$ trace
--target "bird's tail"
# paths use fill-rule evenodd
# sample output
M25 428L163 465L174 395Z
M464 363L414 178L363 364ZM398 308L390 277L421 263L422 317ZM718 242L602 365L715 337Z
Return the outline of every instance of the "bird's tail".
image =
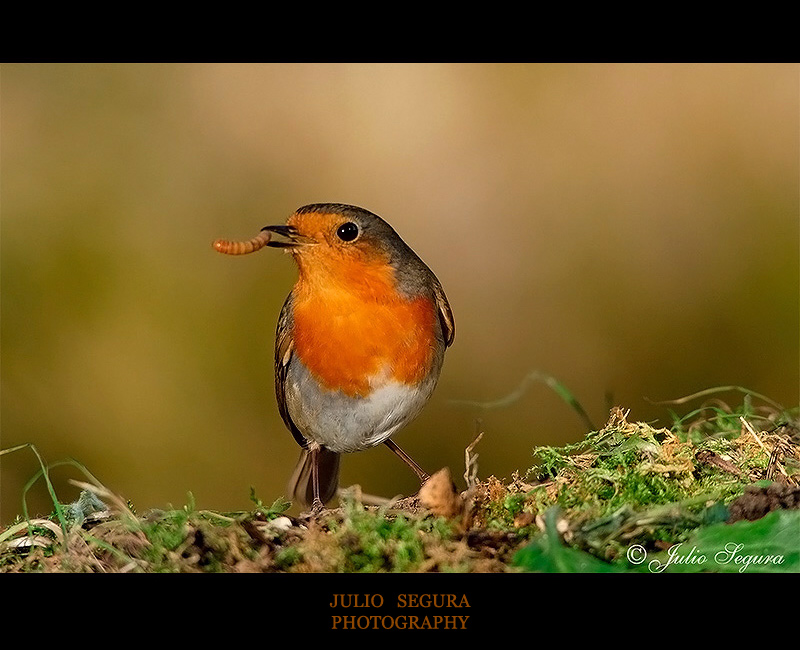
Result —
M289 481L288 492L292 500L298 501L307 506L311 506L314 500L313 479L313 467L316 462L319 487L319 497L323 504L332 500L336 493L338 485L340 459L340 455L323 447L315 449L303 449L294 471Z

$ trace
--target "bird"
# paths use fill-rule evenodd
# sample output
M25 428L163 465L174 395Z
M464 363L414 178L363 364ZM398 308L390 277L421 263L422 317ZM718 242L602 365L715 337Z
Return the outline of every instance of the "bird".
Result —
M265 247L279 248L291 255L298 269L297 280L284 303L277 322L274 353L275 392L280 417L302 450L287 489L291 498L319 513L337 493L341 455L385 445L414 471L422 485L430 475L391 439L417 416L429 400L441 374L445 352L454 342L455 323L452 309L438 278L387 222L367 209L343 203L314 203L298 208L283 225L264 226L259 236L229 252L214 244L219 251L240 254Z

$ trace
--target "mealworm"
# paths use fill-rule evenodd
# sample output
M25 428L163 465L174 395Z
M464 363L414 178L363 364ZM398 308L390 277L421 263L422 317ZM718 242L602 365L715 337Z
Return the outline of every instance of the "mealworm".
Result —
M246 241L232 241L221 239L213 241L213 248L221 253L231 255L242 255L251 253L261 249L271 240L271 234L269 231L261 230L258 235L251 239Z

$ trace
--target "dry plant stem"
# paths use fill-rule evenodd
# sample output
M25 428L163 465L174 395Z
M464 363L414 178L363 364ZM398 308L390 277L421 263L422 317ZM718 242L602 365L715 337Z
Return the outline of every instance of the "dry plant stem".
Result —
M478 454L471 455L477 444L483 437L483 432L480 432L469 446L465 450L465 470L464 477L467 488L468 489L472 488L477 482L477 464Z

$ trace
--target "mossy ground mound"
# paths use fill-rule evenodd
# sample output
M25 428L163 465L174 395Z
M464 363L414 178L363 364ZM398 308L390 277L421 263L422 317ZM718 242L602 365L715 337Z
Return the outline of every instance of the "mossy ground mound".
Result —
M0 572L427 572L616 571L655 570L673 560L669 570L708 571L747 570L800 571L800 428L797 409L787 411L769 403L757 408L748 392L741 406L734 410L719 402L703 406L661 428L629 420L629 413L615 407L606 425L572 446L534 448L534 465L506 480L490 477L479 481L475 449L468 449L463 490L457 490L447 469L438 472L416 497L377 506L365 506L354 491L342 496L340 506L314 517L289 517L283 500L267 506L252 495L254 506L250 512L222 513L199 510L190 503L182 509L135 514L130 505L93 480L81 484L84 490L78 503L56 505L51 516L20 521L0 532ZM748 556L728 561L719 553L730 545L747 550ZM675 550L691 547L694 558Z

